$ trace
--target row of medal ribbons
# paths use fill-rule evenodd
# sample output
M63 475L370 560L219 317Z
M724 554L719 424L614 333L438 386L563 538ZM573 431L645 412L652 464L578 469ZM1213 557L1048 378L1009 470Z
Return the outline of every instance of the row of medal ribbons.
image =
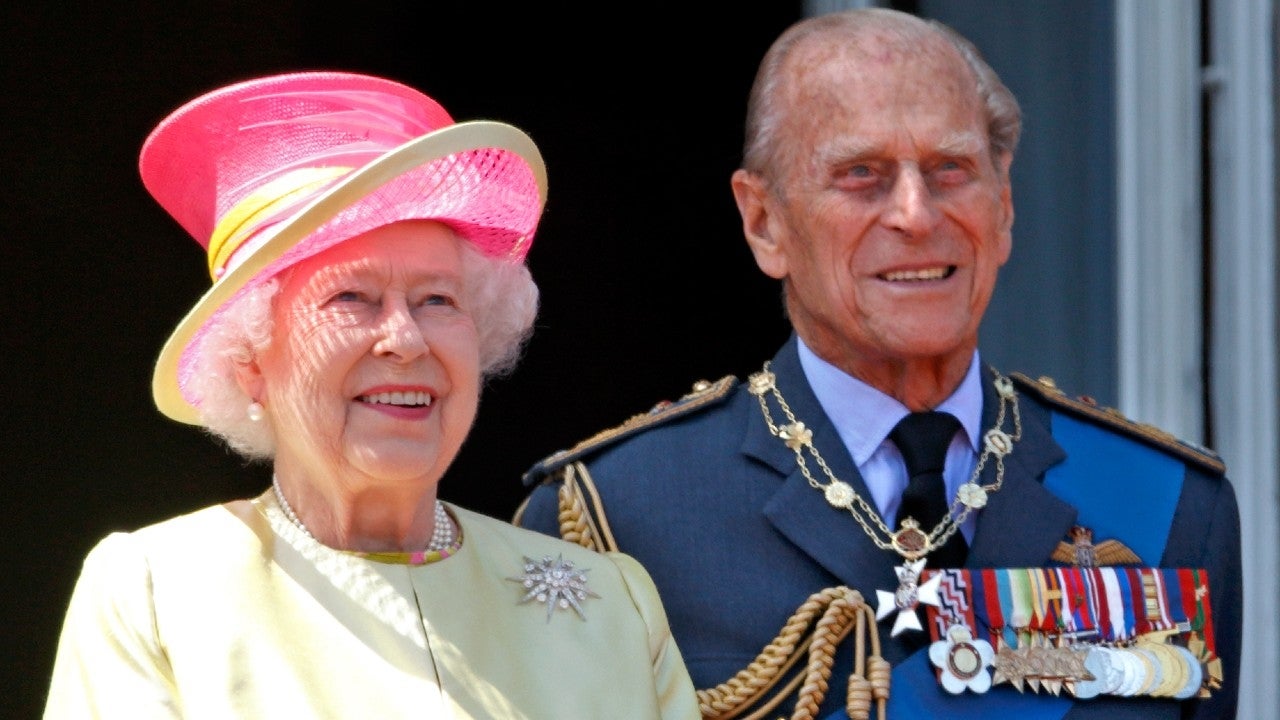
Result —
M932 643L930 655L942 686L951 692L984 692L991 686L1007 683L1021 692L1067 693L1081 700L1098 696L1190 698L1207 697L1222 683L1222 668L1214 650L1208 577L1205 569L1120 567L1061 567L926 571L921 581L940 574L939 604L925 606Z

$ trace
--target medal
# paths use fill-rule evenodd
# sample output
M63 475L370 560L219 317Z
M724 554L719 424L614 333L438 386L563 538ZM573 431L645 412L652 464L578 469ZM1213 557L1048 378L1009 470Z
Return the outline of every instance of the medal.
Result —
M995 653L989 641L975 639L970 628L960 623L948 628L946 639L937 641L930 645L929 656L931 663L941 671L940 681L944 689L953 694L958 694L967 689L978 694L985 693L993 683L986 668L994 663Z
M922 584L918 583L926 561L923 557L913 561L908 561L894 570L899 580L899 585L895 592L876 590L878 602L876 619L881 620L897 611L898 614L891 631L891 636L896 636L905 630L919 630L923 629L915 609L922 604L937 606L941 605L938 590L942 577L937 573Z
M920 569L927 581L942 578L935 592L940 604L923 603L933 641L928 655L937 672L939 683L949 693L984 692L983 686L1006 684L1019 691L1072 696L1081 701L1101 696L1185 699L1208 696L1222 684L1222 664L1201 634L1208 625L1208 593L1199 569L1130 567L1074 567L923 570L918 561L907 570ZM895 597L885 591L881 598L883 604ZM990 655L982 650L984 643L994 648Z

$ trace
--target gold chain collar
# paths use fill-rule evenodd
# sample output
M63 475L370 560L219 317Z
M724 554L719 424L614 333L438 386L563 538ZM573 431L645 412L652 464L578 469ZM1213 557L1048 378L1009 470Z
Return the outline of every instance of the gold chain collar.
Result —
M867 501L848 483L837 478L812 442L812 431L797 419L777 387L770 363L766 362L762 370L749 376L749 392L757 397L766 423L771 433L794 451L799 468L811 486L820 491L831 506L848 511L879 549L892 549L910 563L944 544L958 529L971 512L985 507L988 495L1001 489L1005 471L1004 459L1012 450L1022 433L1019 405L1012 381L1003 375L997 375L993 382L999 398L999 406L995 424L983 435L983 448L970 479L958 489L957 496L940 522L926 534L914 518L903 518L899 531L892 531ZM990 458L997 464L994 482L980 486L977 481ZM770 395L789 421L780 427L774 423L767 399ZM804 456L805 448L828 480L825 484L813 476ZM1010 415L1013 423L1013 434L1002 429Z

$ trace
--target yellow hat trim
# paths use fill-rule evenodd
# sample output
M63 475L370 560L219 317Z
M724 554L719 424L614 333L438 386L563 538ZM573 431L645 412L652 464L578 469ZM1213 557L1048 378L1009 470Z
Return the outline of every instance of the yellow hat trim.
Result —
M306 168L293 171L265 184L241 200L226 213L213 230L208 247L209 270L212 278L215 282L222 273L228 260L259 227L261 221L270 216L278 209L312 193L335 178L348 174L354 168L348 167L326 167L322 168Z

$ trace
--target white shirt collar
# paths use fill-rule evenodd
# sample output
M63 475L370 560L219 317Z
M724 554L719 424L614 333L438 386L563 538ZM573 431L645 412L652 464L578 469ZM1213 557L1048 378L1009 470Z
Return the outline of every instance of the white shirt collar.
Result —
M847 374L819 357L800 338L798 345L800 362L806 377L821 406L833 423L856 465L862 466L885 440L896 424L910 412L902 403L873 387ZM981 432L982 392L979 355L977 349L963 380L955 392L935 408L953 414L961 423L972 449L977 452Z
M891 526L896 525L896 515L907 480L900 452L887 438L892 429L910 411L894 398L847 374L816 356L801 340L798 345L802 369L821 406L831 420L871 494L871 499L881 515ZM977 350L958 389L936 408L951 413L961 422L967 442L955 439L948 452L944 479L949 499L953 497L961 484L969 480L977 463L983 396L979 356ZM970 514L960 527L967 540L972 540L977 520L976 514Z

